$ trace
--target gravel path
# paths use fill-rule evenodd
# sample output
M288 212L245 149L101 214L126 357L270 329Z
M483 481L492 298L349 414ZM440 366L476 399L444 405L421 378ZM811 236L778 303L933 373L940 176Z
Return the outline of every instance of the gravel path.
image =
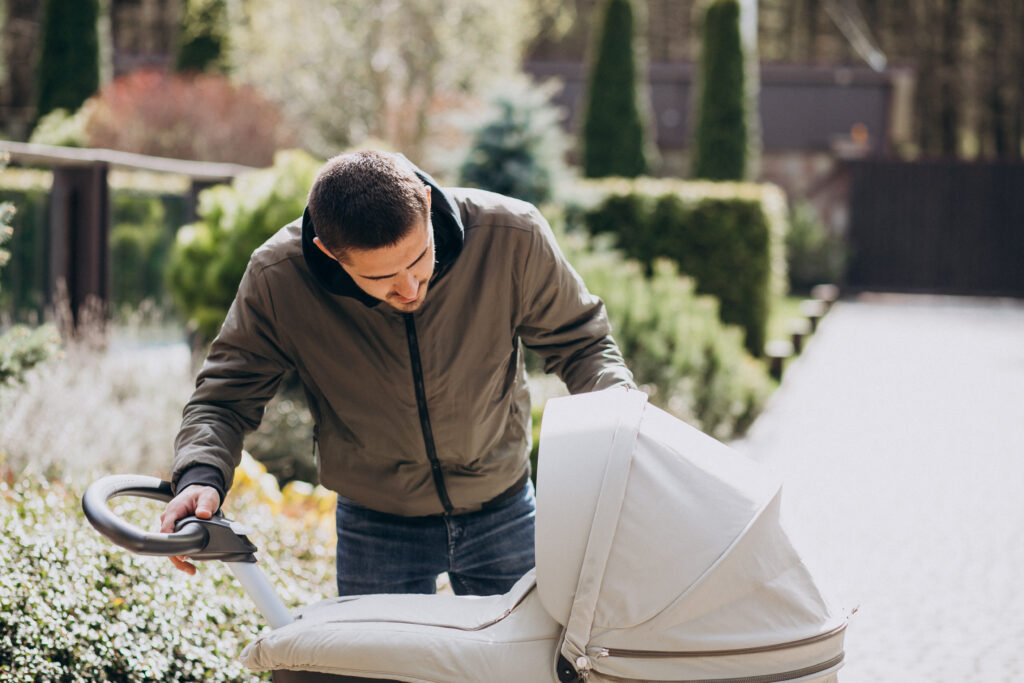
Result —
M836 304L801 357L787 370L783 385L745 440L732 445L778 472L784 480L784 515L794 541L842 603L860 607L847 632L847 665L840 676L841 683L926 681L977 682L1024 681L1024 455L1024 302L924 297L877 296Z

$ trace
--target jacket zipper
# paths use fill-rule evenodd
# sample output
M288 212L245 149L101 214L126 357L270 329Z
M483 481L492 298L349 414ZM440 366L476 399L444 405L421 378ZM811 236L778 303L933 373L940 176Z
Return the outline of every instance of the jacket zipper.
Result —
M448 495L440 463L437 457L429 415L423 378L423 374L413 314L409 313L403 313L407 338L410 354L413 377L421 428L436 490L446 513L451 514L453 507Z

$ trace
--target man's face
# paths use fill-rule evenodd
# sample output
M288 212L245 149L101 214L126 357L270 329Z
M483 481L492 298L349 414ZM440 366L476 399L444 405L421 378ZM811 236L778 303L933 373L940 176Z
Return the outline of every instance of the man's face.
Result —
M435 256L432 224L425 219L414 226L396 245L375 249L359 250L349 249L341 260L319 245L330 256L334 258L364 292L386 303L400 312L412 312L420 308L425 298L430 280L434 272Z

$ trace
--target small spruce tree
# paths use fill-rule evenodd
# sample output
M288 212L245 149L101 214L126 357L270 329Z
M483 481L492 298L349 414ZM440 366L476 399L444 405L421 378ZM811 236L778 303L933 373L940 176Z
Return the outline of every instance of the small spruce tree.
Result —
M175 68L180 72L226 71L225 57L227 50L227 10L224 0L186 0L182 18Z
M714 180L743 180L747 173L749 134L747 122L745 65L740 30L740 6L738 0L711 0L707 7L702 28L702 51L700 59L698 106L694 139L692 174L695 178Z
M600 177L613 176L634 177L646 174L648 167L645 151L645 128L638 101L638 93L634 19L634 8L631 0L607 0L604 5L589 74L582 132L582 166L585 177Z
M98 0L47 0L44 12L42 30L42 45L37 73L37 103L36 120L56 109L64 109L74 113L85 100L95 93L99 85Z
M475 132L471 147L460 168L460 183L466 186L482 188L538 204L551 200L555 196L559 182L566 177L567 171L562 160L566 147L559 121L559 110L550 104L554 83L537 85L524 77L502 82L491 100L495 112Z

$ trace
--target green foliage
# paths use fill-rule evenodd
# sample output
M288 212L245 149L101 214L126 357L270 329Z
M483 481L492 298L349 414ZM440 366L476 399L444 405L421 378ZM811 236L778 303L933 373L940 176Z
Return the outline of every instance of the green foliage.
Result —
M30 143L72 147L88 147L85 129L85 123L91 108L86 104L81 107L73 114L62 108L52 110L41 118L32 132L30 139Z
M693 280L679 275L675 266L666 260L655 260L651 265L651 276L646 277L639 262L624 259L618 251L586 244L566 238L562 240L566 254L591 291L601 297L605 303L615 338L638 384L650 394L653 402L719 439L730 439L742 435L762 409L772 387L764 367L744 351L741 329L720 322L717 303L713 297L697 295Z
M204 563L194 578L174 570L166 559L133 555L114 546L90 527L81 512L80 490L25 477L12 485L0 481L0 567L0 683L43 681L139 683L149 681L254 682L270 678L250 672L237 661L238 653L265 625L227 569L219 563ZM260 537L253 540L281 556L261 565L274 583L288 587L300 578L309 588L303 591L283 590L284 601L292 607L323 598L329 591L329 563L319 538L301 525L274 514L257 499L233 492L227 506L257 514ZM149 528L157 517L159 506L135 497L118 500L114 510L139 527Z
M654 274L656 260L662 256L673 260L682 272L695 278L698 293L714 295L720 301L720 317L723 322L740 325L744 330L744 346L755 356L761 355L766 337L766 326L773 297L784 293L786 285L784 252L785 200L778 188L763 185L716 183L691 183L667 180L639 179L633 182L613 181L586 184L584 191L592 194L582 201L590 206L583 219L593 234L612 233L625 254L640 261L648 275Z
M521 70L524 46L533 39L543 22L563 11L562 4L529 0L395 0L391 2L340 2L336 0L305 0L291 3L278 0L246 0L245 10L231 26L232 71L237 82L251 84L282 105L302 136L302 147L326 158L343 149L373 141L372 146L397 150L429 169L436 169L464 153L463 137L449 134L452 118L470 110L496 81Z
M21 381L29 370L53 356L59 347L59 337L54 326L48 324L39 327L15 326L0 336L0 389L10 383Z
M596 49L593 53L587 85L587 97L584 107L581 144L583 175L593 178L610 176L637 177L647 172L647 160L645 154L645 128L638 102L638 77L637 58L635 48L634 6L630 0L607 0L603 7Z
M42 29L42 45L37 75L37 118L61 108L70 111L77 111L87 98L95 93L99 85L99 53L97 23L99 8L99 0L48 0L45 5Z
M693 177L713 180L743 180L747 172L749 141L747 118L745 65L740 33L740 6L738 0L712 0L707 9L703 25L699 94L693 151Z
M114 222L110 235L111 275L111 300L117 307L126 306L136 307L148 298L160 304L165 297L166 265L174 239L175 228L182 222L169 220L166 214L168 204L183 206L183 202L163 201L157 196L126 192L119 192L112 195L112 210Z
M521 199L536 204L553 199L558 183L567 172L562 161L566 146L559 122L559 111L550 104L553 83L538 87L525 79L516 79L503 83L491 101L495 111L492 119L485 122L475 133L471 148L460 170L460 182L467 186L478 187Z
M169 289L175 303L193 331L205 342L211 341L222 324L252 252L282 227L302 215L308 190L321 163L303 152L291 151L277 153L273 167L238 176L230 185L215 186L200 193L198 211L199 221L181 228L172 251L168 277Z
M13 235L13 228L11 224L15 212L13 204L9 202L0 203L0 270L10 262L11 252L4 248L4 245L8 243Z
M806 202L798 202L791 208L789 216L789 228L786 239L790 286L795 291L807 294L815 285L825 283L838 283L842 280L847 259L847 249L843 240L828 229L819 217L814 207Z
M29 321L42 315L49 264L45 241L45 223L48 205L48 194L46 190L32 188L25 190L0 190L0 205L6 205L8 215L0 229L0 233L6 236L7 244L0 248L7 257L0 256L6 263L6 267L0 267L0 310L15 321Z
M21 380L30 369L45 360L55 352L59 341L55 329L50 324L33 329L21 326L17 326L0 335L0 388L9 383ZM12 239L13 230L11 223L15 214L13 203L4 202L0 204L0 271L10 262L10 252L1 247Z
M226 71L227 37L228 25L227 8L224 0L186 0L182 20L175 69L182 72Z
M317 461L313 451L313 440L314 424L305 399L304 391L296 373L290 372L286 376L278 393L266 406L259 429L246 437L245 449L273 475L281 487L294 480L312 483L318 483Z

